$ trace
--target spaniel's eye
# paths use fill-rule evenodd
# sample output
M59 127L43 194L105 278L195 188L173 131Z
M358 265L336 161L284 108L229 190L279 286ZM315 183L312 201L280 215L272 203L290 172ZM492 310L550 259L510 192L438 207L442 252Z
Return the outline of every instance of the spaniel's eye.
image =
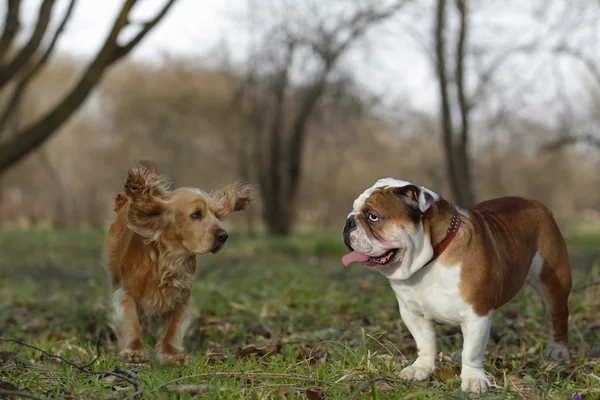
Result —
M372 222L377 222L379 220L379 216L375 215L371 213L368 213L368 219Z
M193 219L200 219L202 218L202 214L201 211L197 211L192 214L189 216Z

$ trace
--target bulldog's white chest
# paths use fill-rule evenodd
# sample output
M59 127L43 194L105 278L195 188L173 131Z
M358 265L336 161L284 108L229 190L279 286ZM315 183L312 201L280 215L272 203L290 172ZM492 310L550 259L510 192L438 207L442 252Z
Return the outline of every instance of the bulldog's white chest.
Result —
M428 319L455 325L459 325L463 318L471 313L471 306L463 300L459 292L460 274L460 265L449 267L433 263L418 271L407 280L390 280L391 285L396 294L400 309L405 308Z

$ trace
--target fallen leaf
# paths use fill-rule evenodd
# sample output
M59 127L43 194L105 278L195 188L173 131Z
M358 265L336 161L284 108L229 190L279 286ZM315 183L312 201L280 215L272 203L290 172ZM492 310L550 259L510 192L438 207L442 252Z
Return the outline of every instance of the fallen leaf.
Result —
M394 391L395 388L391 382L384 380L382 380L375 383L375 384L378 390L384 393Z
M18 387L11 383L6 381L0 381L0 390L12 391L16 391L19 390Z
M445 382L452 379L457 376L457 371L455 368L442 366L443 367L438 367L435 371L435 375L438 380L442 382Z
M308 388L304 391L306 395L309 400L321 400L325 399L324 393L323 389L319 388Z
M208 361L210 365L214 365L218 362L224 362L227 358L224 354L220 352L213 349L209 349L207 352Z
M236 355L241 358L250 355L256 355L261 357L279 352L279 346L272 347L270 346L266 346L258 347L254 345L249 345L244 347L241 347L237 350Z
M104 379L105 384L106 383L112 383L117 380L117 377L113 375L111 375L109 376Z
M250 327L249 330L250 333L261 336L268 339L272 337L272 333L260 324L257 324Z
M508 385L509 390L517 393L523 396L533 394L533 389L531 384L526 382L520 378L515 376L507 375L505 381L505 385Z
M281 386L277 388L277 398L283 398L288 396L289 392L289 388L286 386Z
M326 358L327 354L326 352L316 347L306 344L299 346L299 358L307 360L310 365L315 365L318 361Z
M1 351L0 354L0 366L3 365L7 364L7 363L16 358L16 353L12 352L5 351Z

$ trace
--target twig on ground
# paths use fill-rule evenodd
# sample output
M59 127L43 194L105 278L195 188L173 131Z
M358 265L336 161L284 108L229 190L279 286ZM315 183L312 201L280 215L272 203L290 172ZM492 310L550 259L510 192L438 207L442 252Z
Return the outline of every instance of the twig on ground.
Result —
M6 390L0 389L0 397L5 396L14 396L17 398L23 398L37 400L48 400L45 398L39 397L28 393L26 392L14 390Z
M210 389L210 384L184 384L182 385L168 385L163 388L169 393L186 394L191 394L204 393Z
M400 379L382 375L381 376L377 376L367 380L363 381L348 399L353 400L357 398L363 391L374 384L378 382L383 381L390 383L401 383L399 382L407 383L407 381ZM461 400L461 398L444 392L444 397ZM439 393L425 387L424 388L425 391L433 393Z
M352 400L358 397L365 389L374 384L378 382L383 381L390 383L397 382L402 382L402 380L385 376L378 376L373 378L363 381L358 387L352 394L349 398L349 400Z
M159 389L173 383L192 378L213 377L221 376L222 377L251 378L278 379L286 379L300 381L304 381L323 384L325 385L341 387L348 387L348 385L339 383L312 378L303 375L290 373L291 374L278 373L248 372L208 372L210 373L195 374L182 377L166 382L153 389L150 393L154 392Z
M15 339L0 338L0 342L12 343L38 351L48 357L57 359L71 366L77 370L86 374L104 376L113 376L122 380L132 385L135 390L130 399L137 399L141 398L141 385L137 376L134 372L116 367L113 371L89 370L88 368L94 364L100 358L100 346L101 336L99 336L96 347L97 353L93 360L86 364L81 366L65 358L48 352L40 348ZM28 398L38 398L30 394Z

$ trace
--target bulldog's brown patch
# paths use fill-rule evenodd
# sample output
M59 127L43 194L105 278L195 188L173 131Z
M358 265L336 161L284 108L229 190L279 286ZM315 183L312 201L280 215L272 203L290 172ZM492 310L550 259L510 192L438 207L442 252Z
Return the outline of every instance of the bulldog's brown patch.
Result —
M376 190L368 197L361 208L357 219L360 223L367 234L373 236L377 239L385 239L389 232L393 232L400 227L412 234L417 232L422 216L414 199L414 192L409 188L386 187ZM369 214L375 215L378 219L377 221L370 221Z
M525 282L535 254L539 252L544 260L539 279L543 291L542 296L546 299L554 333L554 340L558 343L567 343L567 324L568 314L567 299L571 289L571 277L566 244L552 215L541 203L516 197L506 197L480 203L468 211L468 217L461 216L462 225L453 242L439 258L440 263L448 266L461 265L461 277L460 292L465 301L473 306L474 311L479 315L486 315L490 310L499 308L511 300L519 291ZM451 216L451 205L443 200L436 203L438 214L428 218L429 222L436 230L432 229L433 245L443 236L440 231L448 226Z

